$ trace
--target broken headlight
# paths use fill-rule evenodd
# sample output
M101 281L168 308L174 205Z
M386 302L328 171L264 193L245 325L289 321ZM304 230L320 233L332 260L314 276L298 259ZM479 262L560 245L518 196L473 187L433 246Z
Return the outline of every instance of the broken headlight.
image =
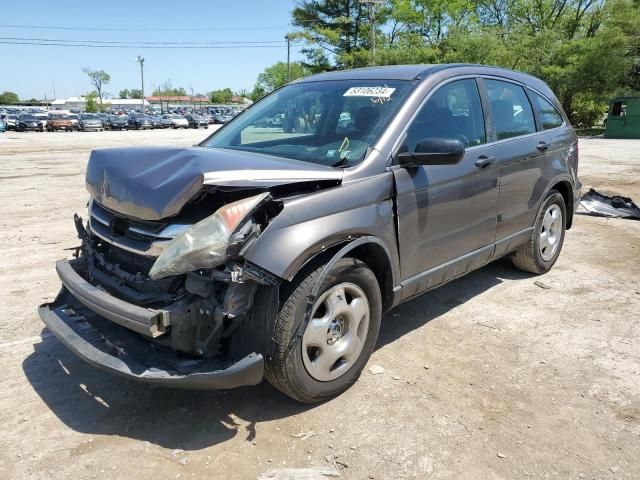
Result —
M156 260L148 275L153 279L158 279L173 275L177 275L204 268L212 268L224 262L231 238L248 214L267 197L267 192L222 206L212 215L186 229L170 241Z

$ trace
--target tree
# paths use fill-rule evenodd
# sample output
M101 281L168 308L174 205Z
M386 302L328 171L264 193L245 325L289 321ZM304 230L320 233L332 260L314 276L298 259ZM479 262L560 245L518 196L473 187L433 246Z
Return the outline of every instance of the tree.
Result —
M302 51L307 55L305 65L310 72L362 66L409 63L477 63L500 66L523 71L540 77L551 86L572 121L581 125L587 125L610 97L623 94L637 94L640 90L640 0L386 0L377 5L375 18L376 58L372 58L369 40L372 26L367 15L370 7L354 0L299 0L292 14L292 23L300 28L297 37L307 40L310 46Z
M95 113L99 111L98 105L96 102L96 92L91 91L93 92L90 92L85 96L86 100L85 111L89 113Z
M0 104L15 104L19 102L19 98L17 94L13 92L9 91L4 91L0 96Z
M341 67L342 55L349 55L354 51L360 48L369 46L370 31L368 7L358 0L300 0L292 13L292 25L302 28L301 37L306 39L312 46L302 49L310 62L304 66L314 74L319 66L326 67L330 65L326 51L334 55L337 68Z
M124 89L119 91L119 98L126 99L131 98L130 95L131 95L129 90L128 89Z
M154 89L152 95L157 96L165 97L170 96L183 96L187 95L186 90L182 87L173 87L172 83L170 79L168 79L159 87Z
M210 92L209 96L212 103L217 104L223 104L231 102L233 95L233 91L229 88L224 88L226 89L217 90Z
M95 88L98 97L101 105L103 100L103 87L110 83L111 78L110 75L103 70L92 70L87 67L83 68L83 72L88 76L91 83Z
M254 91L258 90L266 94L288 83L288 70L286 62L279 62L267 68L259 74ZM290 66L291 68L291 81L309 75L309 70L300 62L292 62Z

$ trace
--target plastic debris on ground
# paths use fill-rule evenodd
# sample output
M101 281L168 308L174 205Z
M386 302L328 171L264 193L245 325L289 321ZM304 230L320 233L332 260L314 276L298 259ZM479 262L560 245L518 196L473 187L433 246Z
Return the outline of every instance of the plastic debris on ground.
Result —
M591 215L609 217L627 218L640 220L640 208L633 202L631 198L619 196L608 196L600 193L593 189L590 189L587 194L583 195L580 201L580 205Z

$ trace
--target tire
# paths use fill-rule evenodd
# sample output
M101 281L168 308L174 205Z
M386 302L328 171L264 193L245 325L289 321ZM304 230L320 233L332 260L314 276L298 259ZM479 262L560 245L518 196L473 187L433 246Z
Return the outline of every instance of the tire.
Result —
M556 262L562 249L565 235L567 218L565 200L557 190L551 190L542 203L535 221L533 230L528 242L517 249L512 256L512 261L515 267L524 271L536 274L542 274L548 272ZM553 216L553 212L558 213L562 216L550 223L548 215ZM546 231L549 242L543 241L543 235ZM550 238L556 238L552 243Z
M360 317L356 330L350 331L348 323L336 316L334 321L342 323L338 336L330 337L330 331L334 333L332 326L324 333L324 326L310 330L312 321L308 324L301 338L294 338L306 314L308 297L325 267L317 263L308 267L297 276L287 292L282 292L282 303L275 322L274 333L275 346L273 355L266 361L265 376L271 385L297 401L308 403L322 402L338 395L346 390L358 379L376 344L382 313L382 302L380 290L376 277L366 264L354 258L343 258L338 261L327 274L319 291L312 314L316 319L320 312L324 318L332 318L328 310L324 310L323 296L328 302L332 294L344 302L339 305L351 308L357 298L361 309L348 310L361 314L368 312L369 317ZM310 357L316 352L316 361L335 344L340 349L340 340L345 341L357 339L351 359L347 361L347 357L340 357L332 366L333 370L322 371L323 375L339 375L335 378L318 379L320 369L314 372L315 364ZM305 347L307 335L320 332L322 347ZM343 314L342 317L355 319L358 315ZM293 339L295 348L289 353L289 346ZM318 318L320 326L327 321ZM328 354L329 362L336 355ZM350 292L355 293L348 302Z

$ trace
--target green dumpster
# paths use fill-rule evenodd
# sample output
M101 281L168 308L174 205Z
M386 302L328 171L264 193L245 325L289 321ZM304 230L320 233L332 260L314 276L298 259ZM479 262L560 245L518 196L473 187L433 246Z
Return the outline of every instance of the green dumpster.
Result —
M605 138L616 138L620 139L629 138L633 138L640 139L640 97L621 97L614 99L610 102L608 114L606 121Z

